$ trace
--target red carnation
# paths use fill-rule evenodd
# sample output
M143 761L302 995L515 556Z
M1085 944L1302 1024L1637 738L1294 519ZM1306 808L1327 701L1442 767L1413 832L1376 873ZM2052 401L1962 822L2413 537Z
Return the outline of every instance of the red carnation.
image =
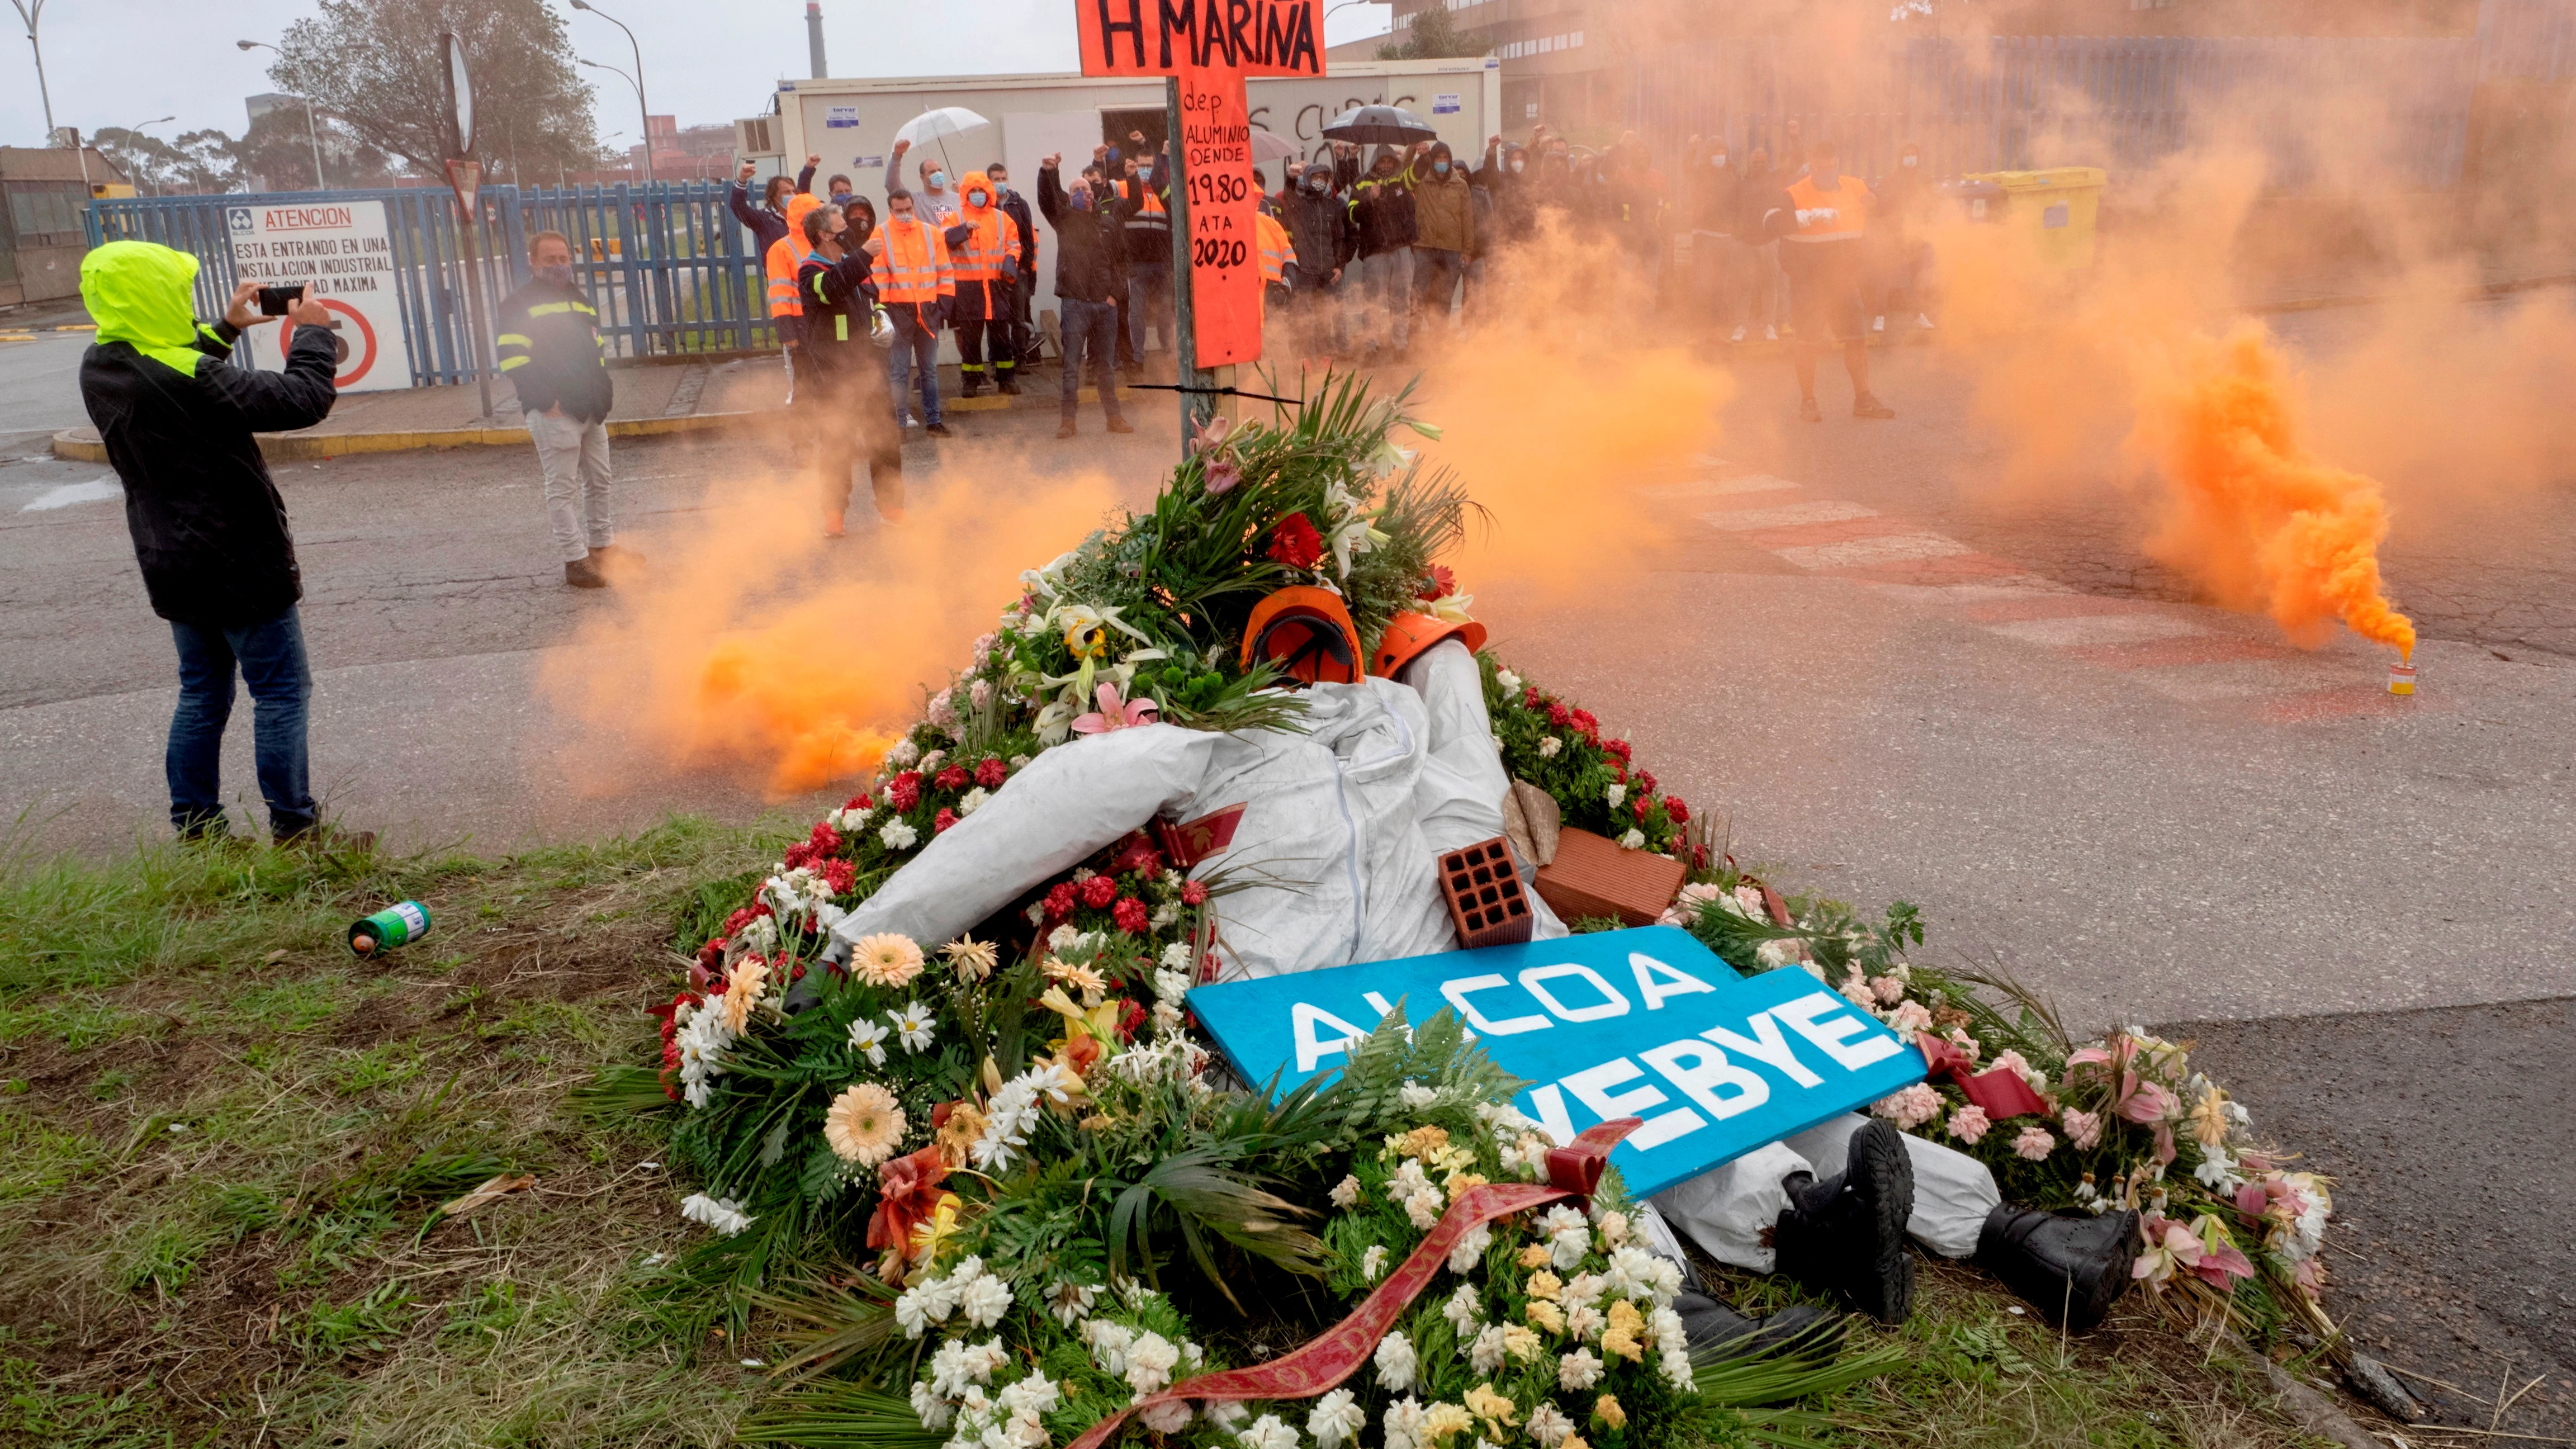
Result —
M1081 898L1086 905L1096 909L1107 908L1118 898L1119 890L1117 882L1114 877L1106 875L1096 875L1081 883L1079 890Z
M1538 689L1533 686L1524 689L1523 706L1529 709L1538 709L1543 702L1543 698Z
M809 842L818 856L831 856L839 853L844 843L842 836L829 823L818 822L809 836Z
M1312 568L1323 552L1322 538L1303 511L1285 515L1274 527L1267 554L1273 560L1295 570Z
M787 848L782 858L782 864L785 869L791 871L807 866L815 858L815 847L809 842L799 842Z
M1195 907L1204 904L1208 895L1206 886L1198 881L1192 880L1184 883L1181 889L1181 899L1185 905Z
M1578 708L1571 711L1572 725L1588 739L1598 740L1598 724L1596 718L1587 711Z
M942 769L935 778L936 785L943 790L956 791L965 788L971 779L969 772L962 766L952 764Z
M1119 898L1112 909L1113 919L1118 929L1132 935L1143 936L1149 929L1149 912L1143 901L1133 896Z
M958 818L953 810L943 807L934 816L934 833L942 833L957 823Z
M1630 801L1634 818L1641 826L1647 819L1653 803L1649 796L1639 795Z
M698 951L696 959L702 967L712 972L720 966L722 955L727 943L724 937L710 937Z
M1007 771L1004 761L999 756L987 758L979 763L974 770L974 779L977 784L987 789L997 789L1004 783Z
M826 861L816 868L816 874L827 883L833 895L839 895L848 892L854 884L855 868L847 861L836 858Z
M1663 802L1670 821L1676 825L1686 824L1690 819L1690 814L1685 802L1682 798L1676 795L1667 795Z
M1060 921L1070 916L1076 907L1076 888L1069 882L1059 882L1048 891L1044 900L1045 914L1050 921Z
M1601 742L1601 747L1605 752L1614 756L1624 763L1632 760L1632 748L1628 741L1617 739L1608 739ZM1587 726L1593 723L1591 716L1587 714L1580 717Z
M1149 877L1160 874L1163 862L1161 854L1149 841L1141 839L1118 858L1114 868L1117 873L1140 873Z
M873 808L873 802L867 794L863 793L852 797L845 803L845 809L854 810L865 810Z
M1650 771L1638 770L1635 774L1635 779L1641 789L1652 794L1658 787L1655 778Z
M899 814L913 810L920 803L922 776L918 771L907 770L896 776L889 786L889 799L893 809Z
M1456 592L1456 582L1453 570L1446 566L1434 565L1417 587L1417 597L1427 600L1434 600L1452 595Z
M1137 1028L1146 1020L1147 1012L1139 1002L1128 1000L1116 1027L1123 1041L1132 1041Z
M1569 724L1571 717L1568 707L1560 702L1547 705L1547 712L1551 725L1562 728Z

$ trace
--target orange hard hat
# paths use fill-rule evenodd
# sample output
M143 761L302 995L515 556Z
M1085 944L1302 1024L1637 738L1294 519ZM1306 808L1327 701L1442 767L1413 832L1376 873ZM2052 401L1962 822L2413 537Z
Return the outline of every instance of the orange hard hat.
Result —
M1473 620L1449 621L1426 613L1404 612L1392 616L1368 665L1369 674L1391 678L1429 648L1447 638L1458 637L1471 654L1482 649L1488 637L1484 625Z
M1341 596L1331 590L1306 584L1276 589L1253 608L1244 635L1242 657L1247 668L1265 661L1277 664L1288 677L1306 683L1356 683L1362 678L1362 650L1354 623Z

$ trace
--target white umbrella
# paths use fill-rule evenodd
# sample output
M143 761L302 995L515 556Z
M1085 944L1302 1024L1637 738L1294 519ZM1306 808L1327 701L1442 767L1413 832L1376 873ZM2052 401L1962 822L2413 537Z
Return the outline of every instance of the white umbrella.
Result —
M948 158L943 144L946 138L992 124L986 118L964 107L949 106L929 110L903 124L895 133L895 140L915 148L931 142L940 142L944 161Z
M1251 131L1251 152L1254 164L1295 159L1301 154L1294 144L1270 131L1257 127Z

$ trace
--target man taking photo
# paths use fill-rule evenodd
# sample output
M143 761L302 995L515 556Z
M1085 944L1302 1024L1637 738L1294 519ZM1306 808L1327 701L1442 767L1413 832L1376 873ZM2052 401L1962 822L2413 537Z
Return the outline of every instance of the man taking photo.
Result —
M321 830L309 780L306 713L313 683L297 611L302 582L282 498L264 463L254 435L308 428L327 418L335 400L336 355L328 310L307 293L290 304L284 368L276 374L230 365L232 346L260 317L257 282L238 285L219 324L196 324L189 303L198 259L156 244L116 240L88 252L80 269L83 300L99 328L79 371L84 402L125 491L127 522L152 608L172 626L181 684L164 755L172 823L183 842L228 835L218 775L237 673L252 695L255 769L275 839L282 844L313 843Z

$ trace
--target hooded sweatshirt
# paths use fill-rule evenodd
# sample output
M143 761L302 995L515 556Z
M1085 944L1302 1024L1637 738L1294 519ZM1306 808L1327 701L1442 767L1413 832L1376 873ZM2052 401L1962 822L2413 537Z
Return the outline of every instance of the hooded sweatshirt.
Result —
M267 373L228 364L239 331L225 321L204 327L193 320L190 292L200 266L195 257L147 242L117 241L92 250L82 263L82 295L98 330L79 371L84 402L125 490L127 520L150 601L159 616L214 627L241 627L275 618L299 600L302 587L283 502L258 450L255 434L308 428L326 418L335 399L336 351L329 328L295 328L283 372Z
M1381 145L1371 159L1372 175L1357 182L1350 190L1350 213L1357 232L1357 255L1366 258L1412 246L1417 238L1416 209L1408 172L1401 168L1383 177L1373 174L1378 163L1390 159L1402 160L1394 148Z
M996 203L996 189L983 171L972 171L963 176L957 192L963 205L957 222L946 229L945 238L958 278L957 315L987 320L1007 318L1013 310L1012 294L1023 244L1016 221ZM977 195L985 199L981 206L974 204Z
M1454 163L1445 179L1433 169L1437 162L1451 159L1446 151L1436 151L1415 168L1416 183L1413 197L1417 229L1416 246L1469 254L1477 250L1474 212L1466 172Z

